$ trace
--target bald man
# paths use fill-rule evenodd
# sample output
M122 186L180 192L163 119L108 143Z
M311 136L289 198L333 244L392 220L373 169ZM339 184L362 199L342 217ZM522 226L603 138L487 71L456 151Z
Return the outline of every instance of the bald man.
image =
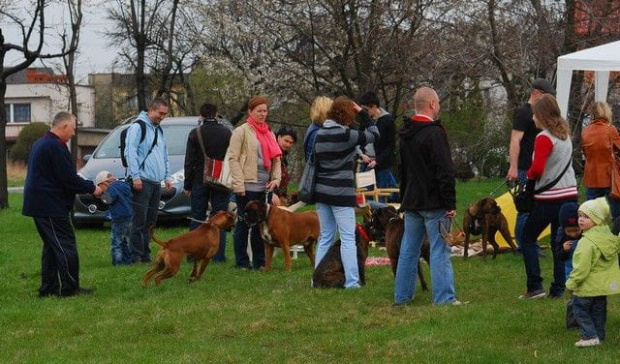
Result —
M405 305L412 301L416 290L417 266L420 255L423 236L428 233L430 244L430 268L432 285L433 303L437 305L449 304L456 305L460 304L455 295L453 271L450 259L450 248L445 242L440 231L450 231L450 219L456 215L455 172L446 133L438 117L440 110L440 103L438 95L432 88L422 87L415 92L414 101L416 113L412 118L406 119L400 132L401 183L400 188L401 200L401 209L405 211L404 219L405 229L396 273L394 291L396 305Z

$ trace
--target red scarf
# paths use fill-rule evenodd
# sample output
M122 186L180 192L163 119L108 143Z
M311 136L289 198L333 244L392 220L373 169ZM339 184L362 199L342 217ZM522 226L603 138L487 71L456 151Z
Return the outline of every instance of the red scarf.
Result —
M276 140L274 135L271 131L268 124L265 122L259 122L250 117L247 119L247 123L254 129L257 136L258 142L260 143L263 156L264 165L267 171L271 171L271 161L273 158L280 157L282 154L281 150Z

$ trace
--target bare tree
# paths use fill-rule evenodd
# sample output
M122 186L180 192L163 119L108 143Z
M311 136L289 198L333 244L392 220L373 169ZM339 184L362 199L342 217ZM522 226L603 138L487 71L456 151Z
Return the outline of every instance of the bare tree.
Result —
M19 28L21 36L21 44L7 43L0 28L0 165L5 166L7 162L6 125L8 121L6 117L5 100L7 85L7 78L11 75L25 69L37 60L61 57L74 52L77 48L71 47L59 53L42 53L46 38L45 10L51 1L41 0L35 0L24 18L20 16L16 4L13 8L7 4L0 7L0 16ZM0 209L9 208L7 177L7 168L0 168ZM11 66L5 66L6 55L10 52L16 52L19 56L19 60Z
M68 6L68 10L70 21L70 32L68 35L65 27L61 36L62 44L62 50L73 49L78 49L83 16L82 9L82 0L67 0ZM75 76L75 67L77 52L71 52L62 57L64 67L67 80L67 84L69 91L70 111L75 115L79 115L78 110L77 94ZM76 126L76 131L75 135L71 140L71 149L74 164L77 164L78 150L78 130L79 126Z
M147 53L153 46L154 34L158 31L157 26L158 26L157 17L166 1L167 0L116 0L116 6L108 8L108 16L112 21L116 23L116 29L107 32L113 43L122 47L121 54L122 60L129 65L134 70L136 83L138 106L139 110L146 110L147 94L146 61Z

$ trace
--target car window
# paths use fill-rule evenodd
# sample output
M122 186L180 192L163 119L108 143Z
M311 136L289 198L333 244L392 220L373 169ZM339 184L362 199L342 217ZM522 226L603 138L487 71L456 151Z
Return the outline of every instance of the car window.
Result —
M188 134L196 125L182 125L162 124L163 131L168 148L169 155L185 155ZM94 154L92 158L120 158L120 135L124 127L120 127L113 130L100 144Z

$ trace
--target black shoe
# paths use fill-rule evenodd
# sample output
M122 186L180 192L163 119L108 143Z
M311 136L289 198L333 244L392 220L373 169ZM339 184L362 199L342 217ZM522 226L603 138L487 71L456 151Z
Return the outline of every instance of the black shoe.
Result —
M60 295L60 294L55 292L51 292L43 293L39 292L38 295L39 298L54 297L59 297Z
M67 294L61 294L62 297L68 297L80 295L92 295L94 291L92 290L94 289L80 287L78 288L72 292Z

